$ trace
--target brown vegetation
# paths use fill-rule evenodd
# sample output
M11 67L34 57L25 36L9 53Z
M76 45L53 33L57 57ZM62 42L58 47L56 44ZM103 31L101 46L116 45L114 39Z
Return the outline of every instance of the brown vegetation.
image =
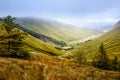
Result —
M109 71L97 69L90 66L86 66L77 64L72 62L64 61L59 60L53 61L46 59L42 59L38 61L28 60L15 59L11 58L6 58L0 57L0 80L120 80L120 72Z

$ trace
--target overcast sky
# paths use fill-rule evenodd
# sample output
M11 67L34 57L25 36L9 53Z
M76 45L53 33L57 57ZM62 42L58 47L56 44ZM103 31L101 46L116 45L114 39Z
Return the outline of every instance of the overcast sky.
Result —
M70 24L78 26L87 26L100 25L115 24L120 18L120 0L0 0L0 15L1 17L5 16L10 15L18 17L30 17L45 18L50 19L57 20L61 22Z

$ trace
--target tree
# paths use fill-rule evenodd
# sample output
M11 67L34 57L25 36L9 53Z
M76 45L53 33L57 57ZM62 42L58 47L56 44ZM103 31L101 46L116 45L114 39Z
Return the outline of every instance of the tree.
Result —
M4 18L0 18L0 22L1 26L0 24L0 30L5 32L3 33L5 34L0 35L0 53L2 53L2 56L11 56L12 54L12 57L20 57L24 55L24 54L19 53L24 50L20 50L23 48L21 48L23 44L23 41L27 34L23 32L18 29L20 25L19 24L14 22L15 18L10 17L12 16L8 16Z
M111 66L111 70L115 70L115 71L120 69L119 62L118 61L118 57L116 55L112 61Z
M80 64L86 64L86 55L80 48L77 52L76 57L77 62Z
M103 43L102 43L99 48L98 54L95 56L92 62L93 66L103 69L107 69L108 71L109 67L109 60L107 55L106 54L106 53Z

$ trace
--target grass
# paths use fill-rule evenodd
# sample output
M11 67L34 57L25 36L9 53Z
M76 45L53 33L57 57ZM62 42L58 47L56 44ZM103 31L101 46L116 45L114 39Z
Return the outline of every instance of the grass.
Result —
M25 38L24 43L26 44L23 48L28 50L30 52L37 52L40 57L46 57L47 55L48 58L52 56L55 56L63 54L64 52L53 47L55 46L53 45L52 44L47 42L48 43L43 42L43 41L36 38L28 34L29 35ZM4 35L5 31L4 30L0 30L0 35Z
M47 59L40 59L39 61L29 60L14 59L10 58L4 58L0 57L0 79L7 80L119 80L120 78L120 72L109 71L97 69L90 66L81 65L71 62L58 60L54 61Z
M96 54L98 50L101 43L103 43L107 53L112 60L115 55L117 55L120 59L120 54L119 56L120 52L120 26L119 26L109 32L105 34L100 37L88 42L82 43L79 45L78 46L75 50L79 49L83 51L83 52L88 54L88 57L86 58L90 59L94 56L95 52Z
M25 40L25 44L26 43L28 48L33 50L30 51L35 50L39 52L41 52L50 53L52 55L53 54L54 55L58 55L63 54L63 52L54 48L54 46L53 46L48 43L46 43L34 37L29 35Z

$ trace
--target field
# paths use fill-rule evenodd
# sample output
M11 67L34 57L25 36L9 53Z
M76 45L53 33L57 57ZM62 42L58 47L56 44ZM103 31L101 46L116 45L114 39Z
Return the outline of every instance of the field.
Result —
M77 64L76 64L72 62L58 60L54 61L47 59L42 59L38 61L30 60L25 60L9 58L4 58L0 57L0 80L19 80L17 79L22 80L119 80L120 78L120 72L109 71L97 69L93 67Z

